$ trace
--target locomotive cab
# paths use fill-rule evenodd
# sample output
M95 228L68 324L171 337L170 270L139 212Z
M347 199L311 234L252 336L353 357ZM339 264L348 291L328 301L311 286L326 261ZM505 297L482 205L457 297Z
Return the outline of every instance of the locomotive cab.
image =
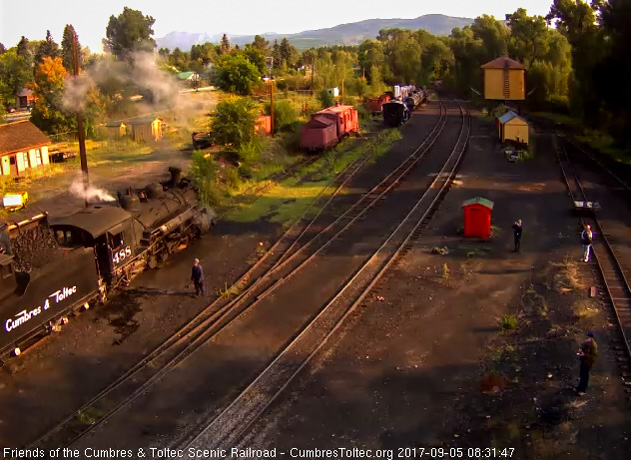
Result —
M111 207L93 207L78 212L72 215L53 219L51 225L58 243L64 249L71 250L81 247L90 247L94 249L100 275L109 283L120 277L121 268L135 256L137 246L132 224L132 215L121 208Z

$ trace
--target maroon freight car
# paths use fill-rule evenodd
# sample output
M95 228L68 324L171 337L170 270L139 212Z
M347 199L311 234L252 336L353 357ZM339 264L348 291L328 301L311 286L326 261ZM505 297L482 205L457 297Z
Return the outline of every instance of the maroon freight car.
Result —
M331 147L339 142L343 137L359 131L359 122L358 113L353 106L347 105L340 105L325 109L312 115L312 119L302 127L301 134L301 148L309 150L323 150Z
M337 129L336 125L334 121L319 114L314 114L311 120L302 126L301 133L301 148L311 151L325 149L332 147L338 142Z

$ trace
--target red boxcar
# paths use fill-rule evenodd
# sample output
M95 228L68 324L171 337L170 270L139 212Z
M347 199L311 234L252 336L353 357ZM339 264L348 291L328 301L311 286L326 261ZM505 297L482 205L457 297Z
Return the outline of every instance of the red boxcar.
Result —
M345 105L339 105L325 109L312 115L312 119L301 128L301 147L308 150L320 150L326 149L336 144L345 136L359 131L359 124L358 113L353 106Z
M337 134L339 139L345 136L359 131L358 113L353 106L347 105L340 105L325 109L317 113L335 121L338 130Z
M384 94L376 98L370 98L366 100L364 106L371 114L380 113L382 110L382 105L387 102L391 100L390 95Z
M257 133L262 130L265 134L271 134L271 116L267 116L263 115L258 117L255 121L255 132Z
M310 150L310 151L330 148L338 142L336 122L317 113L312 115L312 119L301 127L301 140L300 145L302 149Z

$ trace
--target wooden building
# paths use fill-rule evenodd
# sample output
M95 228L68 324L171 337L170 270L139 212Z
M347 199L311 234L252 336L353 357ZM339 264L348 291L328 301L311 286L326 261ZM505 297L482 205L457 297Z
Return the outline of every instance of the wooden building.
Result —
M134 141L138 142L157 141L163 137L162 128L162 121L160 118L148 117L143 117L129 120L128 124L131 126L131 136Z
M123 137L127 134L127 126L124 122L120 121L112 121L114 122L109 122L105 125L107 132L107 137L110 139L119 139Z
M507 57L501 57L481 66L483 70L484 86L484 98L488 100L500 100L504 101L515 100L525 100L525 66L518 62Z
M508 110L505 114L498 118L498 135L501 142L511 141L520 144L529 144L529 126L526 120L522 118L514 112Z
M48 150L51 144L50 139L32 123L28 120L24 120L16 122L0 125L0 175L15 177L25 176L29 170L45 167L49 164Z
M36 98L31 90L27 88L24 88L16 94L16 108L26 108L34 103Z

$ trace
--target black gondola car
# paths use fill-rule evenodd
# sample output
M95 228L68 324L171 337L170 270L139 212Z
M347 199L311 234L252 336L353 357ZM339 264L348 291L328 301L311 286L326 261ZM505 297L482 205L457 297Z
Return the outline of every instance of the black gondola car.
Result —
M410 116L409 110L405 103L396 100L383 104L382 108L384 121L387 126L394 127L400 126L409 120Z

